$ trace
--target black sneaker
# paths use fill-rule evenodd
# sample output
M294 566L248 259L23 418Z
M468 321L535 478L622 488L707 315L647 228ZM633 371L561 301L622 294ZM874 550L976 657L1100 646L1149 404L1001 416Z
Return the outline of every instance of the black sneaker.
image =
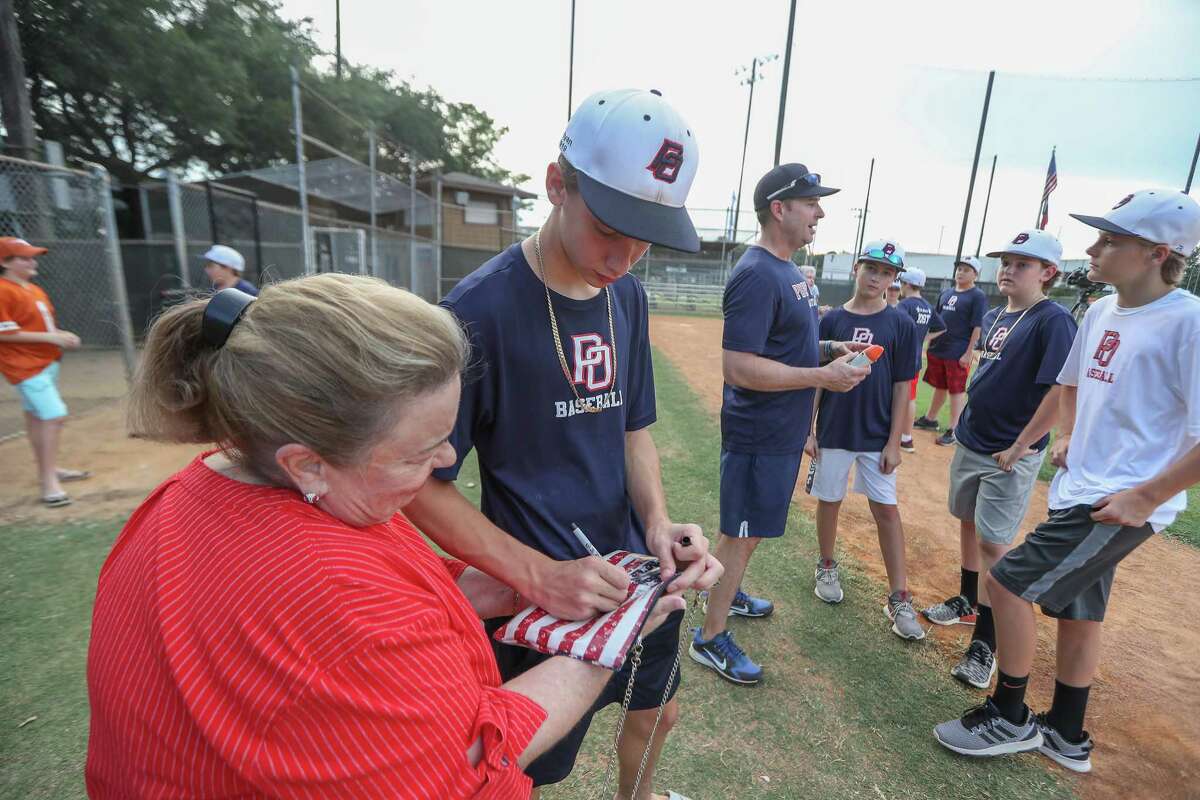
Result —
M950 446L954 445L956 441L953 428L949 428L935 440L935 444L942 446Z
M934 420L929 419L928 417L924 415L914 420L913 427L917 429L928 430L937 431L940 425Z
M1043 713L1036 715L1036 723L1043 737L1039 751L1062 766L1075 772L1086 773L1091 770L1090 753L1094 746L1093 741L1086 731L1083 732L1083 740L1079 742L1071 742L1061 735L1046 719L1047 715Z

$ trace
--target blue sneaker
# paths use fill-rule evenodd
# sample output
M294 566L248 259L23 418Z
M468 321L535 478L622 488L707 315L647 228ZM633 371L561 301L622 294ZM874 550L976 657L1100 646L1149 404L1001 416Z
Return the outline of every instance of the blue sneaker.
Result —
M724 678L737 684L752 685L760 682L763 672L761 666L755 664L737 644L730 631L724 631L708 641L701 639L702 628L696 628L689 649L689 656L698 663L715 671Z
M757 618L766 617L772 614L774 609L773 603L767 599L749 595L739 588L731 604L729 615L736 615L744 617Z

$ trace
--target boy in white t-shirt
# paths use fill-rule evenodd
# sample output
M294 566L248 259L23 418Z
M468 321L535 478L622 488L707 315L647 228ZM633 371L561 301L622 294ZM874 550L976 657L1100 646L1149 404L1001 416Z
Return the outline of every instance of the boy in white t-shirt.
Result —
M1091 257L1088 279L1113 285L1117 293L1096 301L1086 314L1058 379L1063 387L1059 436L1050 453L1059 470L1050 488L1049 518L993 567L986 582L995 617L999 673L995 693L983 705L935 728L935 735L945 747L970 756L990 756L1036 749L1077 773L1090 771L1092 741L1082 726L1090 687L1100 655L1100 628L1117 564L1149 537L1167 527L1186 506L1186 488L1200 482L1200 298L1176 287L1183 273L1186 256L1200 243L1200 204L1179 190L1141 190L1122 199L1104 216L1071 215L1101 232L1087 252ZM1050 711L1034 716L1023 702L1035 650L1037 629L1032 604L1058 620L1056 688Z

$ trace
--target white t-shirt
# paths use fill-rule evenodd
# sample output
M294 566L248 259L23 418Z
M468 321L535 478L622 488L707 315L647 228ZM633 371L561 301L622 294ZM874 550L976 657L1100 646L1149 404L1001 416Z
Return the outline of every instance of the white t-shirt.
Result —
M1059 469L1050 487L1049 508L1061 509L1080 504L1093 504L1105 496L1146 483L1200 444L1200 298L1178 288L1151 304L1129 309L1118 306L1115 294L1096 301L1086 314L1057 382L1077 386L1076 416L1065 469ZM1186 493L1181 492L1155 510L1148 520L1157 533L1169 525L1186 506Z

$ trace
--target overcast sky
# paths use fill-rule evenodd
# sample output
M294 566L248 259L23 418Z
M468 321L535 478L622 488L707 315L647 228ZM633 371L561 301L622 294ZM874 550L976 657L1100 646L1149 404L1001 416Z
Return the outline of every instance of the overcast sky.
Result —
M851 248L855 226L851 209L862 207L870 158L877 158L866 237L894 236L909 250L955 252L988 70L998 70L964 250L974 252L993 153L999 159L983 245L984 253L1034 223L1051 148L1057 145L1059 189L1051 196L1050 232L1061 233L1067 257L1082 256L1092 231L1066 217L1066 211L1102 212L1131 190L1153 186L1183 187L1200 126L1200 5L1196 0L1126 0L1119 4L1057 0L1008 0L1002 3L925 2L915 3L799 0L782 153L783 161L801 161L843 192L827 199L815 247L820 251ZM748 93L733 72L757 55L779 54L755 89L743 193L743 226L749 226L753 183L772 166L788 12L788 0L661 2L657 0L577 0L574 103L602 88L656 87L688 120L700 143L701 164L688 204L699 227L720 228L738 182ZM430 86L450 100L474 103L510 129L496 150L502 166L536 177L524 187L543 195L544 166L554 157L567 114L570 0L513 0L507 3L442 0L342 0L342 45L345 59L395 71L418 87ZM283 15L313 18L320 46L334 49L334 0L283 0ZM549 208L543 199L523 222L538 223Z

